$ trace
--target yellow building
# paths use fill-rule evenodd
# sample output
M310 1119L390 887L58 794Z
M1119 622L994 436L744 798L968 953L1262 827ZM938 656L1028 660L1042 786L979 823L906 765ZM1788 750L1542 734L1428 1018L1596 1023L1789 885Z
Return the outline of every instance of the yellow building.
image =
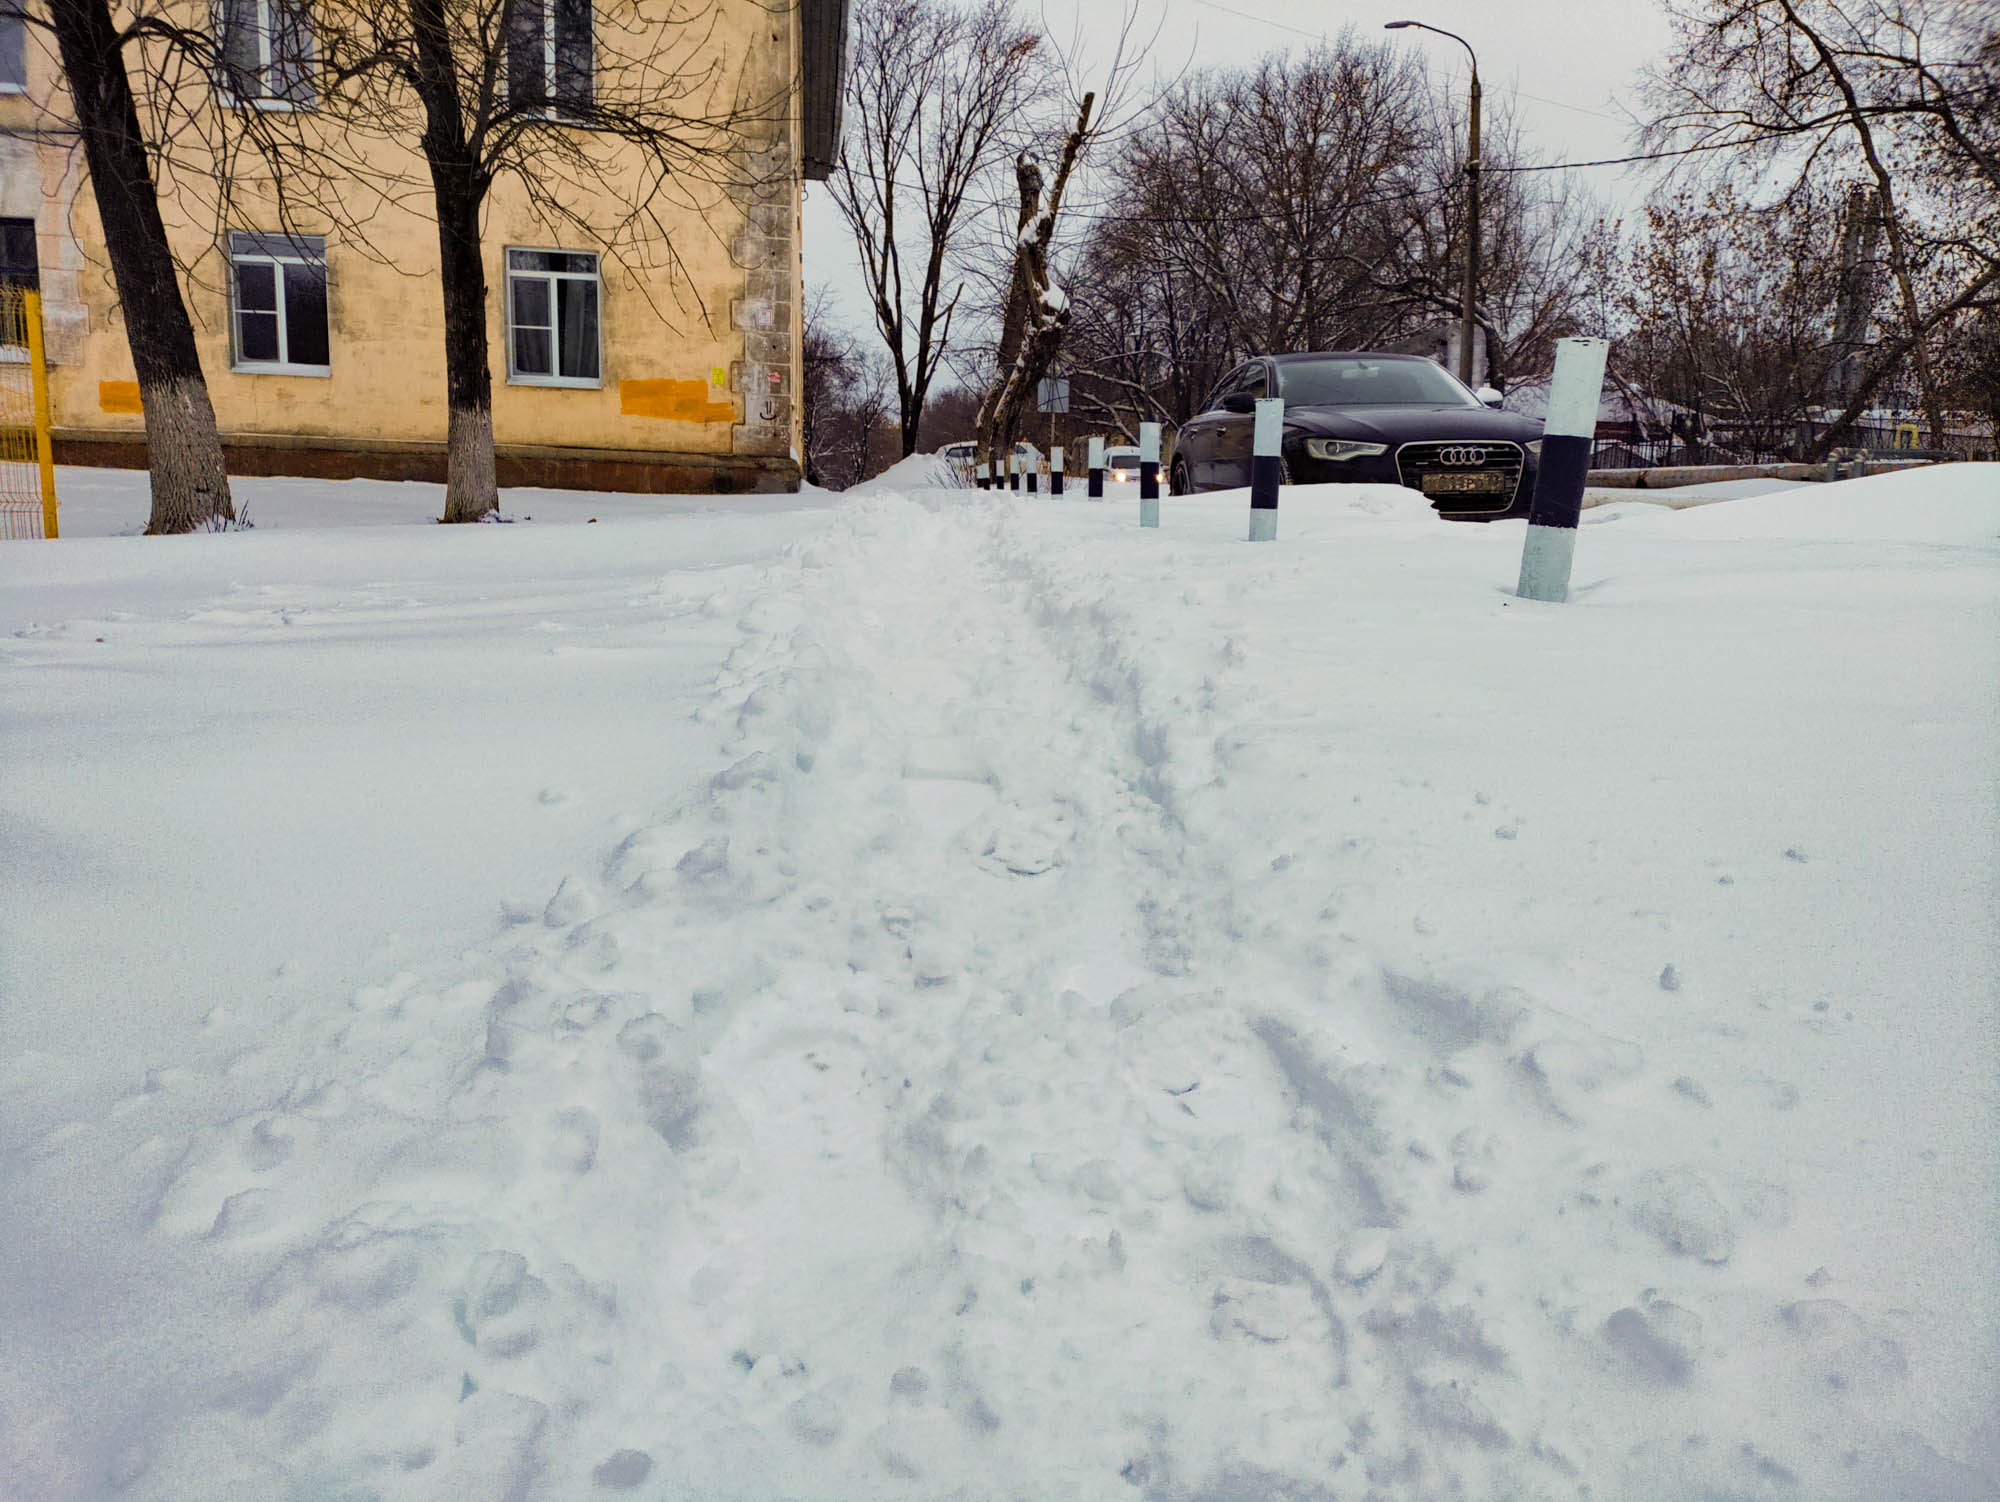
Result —
M539 212L519 183L495 182L482 229L499 483L663 492L795 490L800 480L801 183L826 176L837 148L847 0L711 0L693 59L723 102L776 101L735 134L715 188L648 199L660 222L644 236L604 242ZM443 479L447 415L437 228L426 193L354 189L355 212L277 214L267 188L241 181L228 195L183 162L162 175L161 200L231 473ZM50 42L18 21L0 23L0 279L33 283L43 292L58 462L143 467L146 453L137 385L81 153L59 134L68 105ZM232 95L223 108L313 110L311 33L301 42L294 0L185 0L189 16L215 16ZM548 48L508 46L509 87L584 90L663 9L659 0L516 0L515 12L547 20ZM421 156L394 141L375 145L371 168L389 180L426 184ZM624 201L575 205L591 223L619 219ZM641 172L636 160L596 193L630 193Z

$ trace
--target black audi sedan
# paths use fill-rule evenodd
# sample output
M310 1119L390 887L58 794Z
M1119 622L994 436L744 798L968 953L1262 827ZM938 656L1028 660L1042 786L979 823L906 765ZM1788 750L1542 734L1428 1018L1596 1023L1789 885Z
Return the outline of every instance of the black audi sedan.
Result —
M1251 478L1254 408L1257 400L1277 395L1285 402L1282 456L1284 483L1396 483L1423 493L1442 516L1472 521L1527 516L1543 428L1537 421L1491 409L1446 371L1423 357L1359 352L1327 352L1260 357L1244 362L1218 385L1201 413L1182 427L1169 474L1173 495L1249 485Z

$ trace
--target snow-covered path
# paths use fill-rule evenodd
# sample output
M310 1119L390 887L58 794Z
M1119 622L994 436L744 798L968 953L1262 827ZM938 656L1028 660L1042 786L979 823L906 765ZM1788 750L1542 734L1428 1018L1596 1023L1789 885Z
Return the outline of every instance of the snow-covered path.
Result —
M1525 608L1500 586L1518 530L1428 527L1399 496L1359 491L1285 512L1287 547L1245 548L1236 504L1176 505L1163 534L1135 536L1122 509L890 493L851 503L771 565L668 592L739 637L713 682L692 694L659 807L477 944L275 1018L225 1006L217 1066L241 1101L190 1134L149 1129L147 1092L35 1142L13 1192L38 1193L86 1148L160 1184L127 1264L169 1279L178 1361L124 1325L75 1332L91 1361L38 1389L0 1346L0 1453L59 1496L1269 1498L1979 1498L1994 1460L1995 1226L1963 1207L1995 1168L1991 808L1977 804L2000 749L1993 696L1994 528L1907 544L1741 542L1778 503L1737 524L1606 507L1585 537L1577 604ZM87 1408L97 1382L125 1391L111 1423Z

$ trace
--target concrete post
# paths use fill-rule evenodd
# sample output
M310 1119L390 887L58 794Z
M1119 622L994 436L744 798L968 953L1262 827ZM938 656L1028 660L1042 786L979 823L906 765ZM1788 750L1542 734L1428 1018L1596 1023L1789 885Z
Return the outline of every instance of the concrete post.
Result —
M1140 428L1140 471L1141 527L1155 528L1159 527L1159 467L1162 431L1159 423L1141 423Z
M1517 592L1523 598L1560 603L1566 599L1582 500L1589 469L1609 341L1595 336L1559 339Z
M1282 466L1282 440L1285 404L1282 398L1266 398L1257 400L1255 409L1249 541L1275 541Z
M1061 496L1064 492L1064 475L1063 471L1064 453L1062 446L1052 446L1050 456L1051 469L1050 484L1050 495Z
M1103 437L1091 437L1088 442L1088 453L1087 458L1088 470L1087 493L1090 500L1101 501L1104 495L1105 465L1105 443Z

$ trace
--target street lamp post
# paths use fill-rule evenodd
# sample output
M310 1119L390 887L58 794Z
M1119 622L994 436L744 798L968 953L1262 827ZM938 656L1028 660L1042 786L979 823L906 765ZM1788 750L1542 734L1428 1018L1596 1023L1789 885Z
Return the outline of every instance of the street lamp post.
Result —
M1462 296L1459 363L1459 378L1468 386L1472 385L1475 312L1480 244L1480 128L1481 94L1476 55L1468 42L1456 34L1418 21L1400 20L1384 24L1386 29L1423 29L1450 38L1465 47L1471 60L1469 111L1469 144L1466 171L1468 191L1467 249Z

